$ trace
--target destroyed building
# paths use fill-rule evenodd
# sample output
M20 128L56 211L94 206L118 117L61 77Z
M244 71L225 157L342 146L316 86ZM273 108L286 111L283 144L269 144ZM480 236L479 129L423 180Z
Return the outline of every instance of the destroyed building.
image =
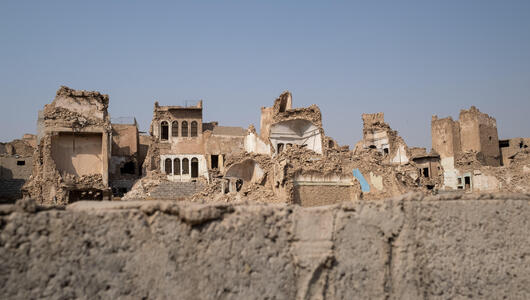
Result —
M358 152L361 146L363 150L369 148L378 150L385 157L385 161L395 164L405 164L409 162L410 153L406 144L402 138L398 135L397 131L391 129L389 125L384 120L384 113L380 112L379 113L369 114L362 114L363 126L363 139L356 147L356 151Z
M225 171L225 160L227 155L244 152L247 131L240 127L219 126L217 122L203 123L203 107L202 100L195 103L182 106L161 106L155 102L150 130L150 137L143 167L144 178L133 187L134 191L126 196L126 198L143 199L185 199L200 191L218 174Z
M499 140L498 135L496 121L493 117L479 111L476 107L472 106L469 110L461 110L459 120L454 121L451 117L440 119L436 116L432 117L431 127L432 141L432 148L440 155L441 165L443 169L444 189L449 190L461 190L469 192L525 192L529 191L527 180L530 180L530 160L528 155L527 144L528 139Z
M245 153L232 157L227 162L227 170L224 174L223 181L220 187L221 194L226 194L224 200L241 198L272 202L294 203L304 206L311 206L349 201L359 199L361 192L359 182L348 169L343 167L343 160L347 158L348 148L341 147L332 139L324 135L324 130L322 126L322 116L319 108L315 105L303 108L293 108L292 101L292 96L290 92L284 92L274 101L273 106L261 108L260 131L259 136L251 125L245 140ZM219 191L217 186L212 192ZM205 193L201 196L209 195Z
M63 204L85 199L110 199L109 175L108 171L111 154L111 125L109 116L107 112L109 97L98 92L80 91L63 86L57 92L55 98L52 103L45 105L44 110L39 112L38 129L38 144L33 159L33 171L30 179L23 188L23 193L42 204Z
M209 181L209 170L224 171L224 159L227 154L244 152L244 138L247 132L243 128L219 126L217 122L203 123L203 109L201 100L196 105L180 106L160 106L156 101L154 107L153 118L150 129L153 140L150 146L150 164L147 171L158 171L166 176L169 181L189 181L196 180L201 177Z
M80 91L61 86L54 100L39 113L37 136L26 135L24 139L0 145L0 184L7 186L19 185L10 196L0 195L2 202L20 197L20 185L24 196L33 198L43 205L62 205L80 200L126 200L145 199L212 201L241 201L276 202L312 206L359 200L375 200L395 196L412 191L434 194L447 191L476 192L529 192L530 170L529 138L499 140L495 119L473 107L461 111L459 120L431 118L432 149L429 153L425 148L408 147L403 138L384 121L384 113L362 114L363 137L351 151L348 146L341 146L324 132L322 116L318 105L294 109L291 92L285 91L268 107L262 107L259 134L252 124L248 128L219 126L218 122L203 122L203 100L183 106L161 106L155 101L149 136L140 132L135 117L111 119L107 112L109 97L98 92Z
M111 124L112 130L111 134L112 138L111 155L109 166L109 184L112 189L113 196L121 197L131 189L134 184L142 175L142 166L146 151L145 147L140 140L140 136L137 123L135 118L120 117L122 118L111 118ZM142 156L142 149L144 153Z
M25 134L22 139L17 139L7 143L0 143L0 203L6 203L13 202L22 197L21 188L29 178L31 176L33 164L33 154L36 144L36 136L31 134Z
M293 145L297 145L302 146L319 154L323 154L323 139L322 118L320 109L315 105L305 108L292 109L292 96L290 92L284 92L275 101L273 107L263 107L261 110L260 131L261 130L260 136L263 141L268 141L273 149L273 153L278 154L287 147Z

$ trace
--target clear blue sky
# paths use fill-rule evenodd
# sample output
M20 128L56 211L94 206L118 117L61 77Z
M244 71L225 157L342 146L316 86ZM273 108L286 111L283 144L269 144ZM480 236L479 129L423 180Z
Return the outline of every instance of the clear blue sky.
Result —
M384 111L387 122L403 136L409 145L430 147L430 121L432 115L457 117L460 109L473 105L496 118L501 138L530 136L530 1L314 1L15 1L1 0L0 5L0 141L7 141L36 131L37 111L52 100L61 84L77 89L97 90L110 95L110 113L112 117L136 116L142 130L148 130L155 99L162 105L181 105L187 100L203 99L205 104L204 121L219 121L221 125L246 127L252 123L259 127L260 106L269 106L282 91L291 90L295 107L319 104L322 111L325 132L343 144L354 145L362 136L361 113Z

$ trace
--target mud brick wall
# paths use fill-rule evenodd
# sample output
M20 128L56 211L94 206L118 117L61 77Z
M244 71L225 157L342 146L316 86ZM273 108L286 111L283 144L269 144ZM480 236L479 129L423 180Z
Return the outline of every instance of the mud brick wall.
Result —
M409 195L402 198L312 208L284 205L204 205L157 201L137 202L80 202L67 206L66 210L40 210L30 202L18 202L13 206L0 206L0 295L4 299L55 298L244 299L453 299L457 298L530 299L530 221L529 198L521 195L501 196L484 195L479 198L453 196L425 198L419 195Z

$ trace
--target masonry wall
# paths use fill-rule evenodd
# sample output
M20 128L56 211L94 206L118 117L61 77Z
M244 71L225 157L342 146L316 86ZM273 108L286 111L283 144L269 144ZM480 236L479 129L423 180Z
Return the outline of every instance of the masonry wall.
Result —
M137 126L133 124L112 124L112 156L124 156L128 157L137 155L139 146L139 138Z
M460 127L458 123L454 121L450 118L438 119L437 117L433 117L431 123L432 149L436 151L441 157L441 158L452 157L461 149L460 140Z
M530 299L530 255L529 223L530 209L528 198L482 196L478 198L425 198L410 195L401 199L374 201L361 201L345 205L310 208L281 205L204 205L164 202L79 202L68 206L66 210L49 210L33 213L30 203L0 207L0 259L3 263L0 275L0 294L5 299L54 298L89 298L278 299L459 299L463 298L514 299Z
M304 207L327 205L339 203L353 200L355 196L355 190L353 186L337 185L295 185L294 192L294 203L298 204Z
M58 171L62 174L64 173L78 176L98 174L102 174L103 170L102 139L102 133L61 133L56 135L52 136L52 157L55 162Z
M5 157L0 157L0 180L11 179L22 179L26 180L31 176L32 172L33 165L33 161L32 157L22 157L18 158L9 156Z

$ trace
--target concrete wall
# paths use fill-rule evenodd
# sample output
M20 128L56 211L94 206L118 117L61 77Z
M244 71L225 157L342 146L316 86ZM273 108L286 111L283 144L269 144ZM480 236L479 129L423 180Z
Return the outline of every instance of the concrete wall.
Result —
M68 206L65 211L48 210L32 214L30 203L0 208L0 259L2 263L0 294L6 299L77 298L224 299L530 299L530 254L529 224L530 208L529 198L499 198L482 196L480 200L469 198L425 198L408 196L403 199L369 202L361 201L345 205L314 208L279 205L189 205L172 202L81 202Z
M57 169L61 174L65 173L79 176L97 174L102 174L103 170L102 139L102 133L60 133L52 137L52 157L55 162Z

